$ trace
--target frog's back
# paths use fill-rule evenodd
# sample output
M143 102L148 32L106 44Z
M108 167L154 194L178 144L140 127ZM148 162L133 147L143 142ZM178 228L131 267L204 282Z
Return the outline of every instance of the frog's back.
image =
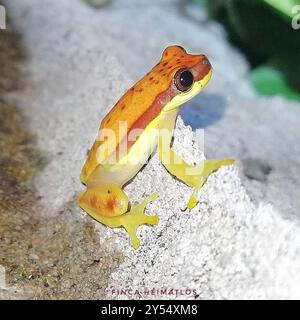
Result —
M199 62L199 56L190 55L180 48L176 46L166 48L160 61L150 72L127 91L104 118L101 123L97 140L94 143L89 153L81 173L81 180L85 183L90 175L98 165L105 163L107 159L113 157L117 160L126 155L120 150L125 150L129 151L135 141L129 141L128 136L129 132L134 129L145 129L148 124L160 113L164 105L173 98L175 94L172 84L174 73L178 68L191 66ZM114 134L115 142L113 148L107 148L106 138L107 130ZM127 149L122 148L123 144L127 144Z

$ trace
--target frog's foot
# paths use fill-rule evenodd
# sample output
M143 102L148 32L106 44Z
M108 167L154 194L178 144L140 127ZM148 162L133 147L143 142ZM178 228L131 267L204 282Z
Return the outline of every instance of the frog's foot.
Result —
M157 215L151 216L144 213L145 208L147 204L153 201L158 197L158 193L153 193L148 197L141 203L133 207L132 207L130 211L124 214L119 217L120 223L126 230L131 238L132 245L136 250L140 244L139 238L138 240L136 233L137 229L140 225L146 224L151 225L156 225L160 219Z
M212 173L218 170L221 166L233 164L235 160L233 159L225 159L221 160L205 160L199 164L195 167L195 170L198 171L196 174L187 175L187 180L186 182L193 187L194 187L194 189L193 193L188 202L187 207L189 209L191 209L195 207L197 203L198 193L198 192L201 188L211 173Z

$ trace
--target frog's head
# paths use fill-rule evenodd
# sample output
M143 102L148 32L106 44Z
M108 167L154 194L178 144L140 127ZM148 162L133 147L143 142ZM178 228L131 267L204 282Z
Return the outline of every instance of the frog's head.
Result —
M194 55L188 54L181 46L168 46L163 53L159 65L163 65L168 71L166 75L166 79L169 84L169 91L171 99L164 107L162 111L169 111L175 109L199 93L206 85L210 79L212 74L212 67L205 55Z

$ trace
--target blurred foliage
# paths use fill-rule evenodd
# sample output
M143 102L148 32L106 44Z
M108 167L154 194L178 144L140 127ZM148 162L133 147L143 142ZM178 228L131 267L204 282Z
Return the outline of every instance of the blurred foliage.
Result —
M104 6L109 4L112 0L83 0L90 5L95 8L100 8Z
M300 92L300 30L294 30L291 25L293 15L292 12L292 6L300 4L300 0L211 0L206 2L209 11L212 16L225 25L229 33L230 38L234 44L240 47L242 51L246 54L251 64L254 69L251 77L255 88L261 93L270 95L279 94L291 99L299 99L299 95L295 92ZM266 68L255 69L260 66L265 66ZM204 0L198 0L203 3ZM271 75L275 76L274 80Z
M287 84L281 72L273 68L265 66L261 66L252 71L251 76L251 81L255 89L259 92L264 95L274 95L279 94L287 98L291 99L300 100L300 94L292 90Z
M300 4L300 1L298 0L264 0L266 3L275 9L284 16L291 18L293 17L292 8L292 7Z

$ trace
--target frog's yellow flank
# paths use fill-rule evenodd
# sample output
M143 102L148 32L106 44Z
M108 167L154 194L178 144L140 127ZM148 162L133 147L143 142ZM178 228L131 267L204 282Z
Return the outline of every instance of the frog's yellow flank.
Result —
M78 196L78 202L81 208L98 221L110 227L124 227L130 236L134 248L139 248L139 240L136 234L137 227L143 224L155 225L158 221L158 217L154 215L146 215L144 212L146 205L156 199L157 194L149 195L141 204L130 208L127 196L122 189L125 184L131 180L147 161L150 156L158 146L158 154L162 163L169 172L194 189L187 206L190 210L197 204L197 193L204 183L209 175L223 165L229 165L233 163L233 159L217 160L205 160L194 167L184 162L171 148L171 141L178 110L181 105L199 93L206 85L212 75L212 68L207 58L203 55L189 55L181 46L170 46L165 49L159 63L152 68L149 73L128 90L101 122L98 138L94 143L89 153L81 173L81 180L87 186L87 190ZM108 130L113 133L115 138L114 143L110 143L111 148L107 148L107 137L103 134ZM129 137L136 129L141 132L135 140ZM121 130L120 123L126 124L126 130ZM162 131L170 133L167 135L160 135ZM153 131L159 133L153 135Z

